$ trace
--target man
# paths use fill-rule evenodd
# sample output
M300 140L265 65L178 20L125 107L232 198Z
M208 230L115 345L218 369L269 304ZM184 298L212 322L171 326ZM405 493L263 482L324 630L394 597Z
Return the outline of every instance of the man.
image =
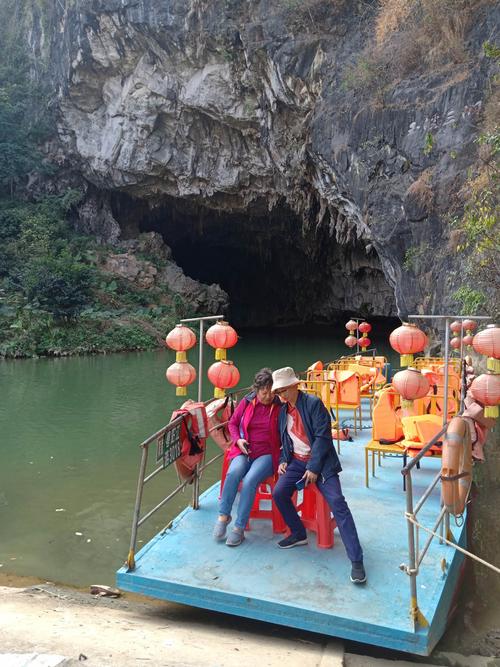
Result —
M273 371L273 384L272 389L280 398L283 403L279 417L279 428L282 447L278 471L280 476L273 493L273 498L291 532L289 536L278 543L279 548L289 548L307 544L307 532L292 502L292 496L296 489L296 483L303 479L305 484L315 483L333 512L341 537L352 564L350 579L353 583L360 584L367 580L363 563L363 554L352 515L342 493L338 474L342 469L332 441L330 415L320 399L302 392L298 388L299 380L290 366Z

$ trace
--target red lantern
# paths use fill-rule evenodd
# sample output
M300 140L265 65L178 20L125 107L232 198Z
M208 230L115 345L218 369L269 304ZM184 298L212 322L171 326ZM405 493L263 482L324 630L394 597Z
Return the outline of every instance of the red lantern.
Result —
M453 334L458 335L462 330L462 323L458 321L455 321L450 324L450 329Z
M226 359L226 349L233 347L238 342L238 336L235 330L226 322L221 320L209 328L206 333L206 342L212 347L216 349L215 356L215 360L222 360Z
M210 381L215 387L214 394L214 398L221 398L225 396L225 391L223 390L236 386L240 379L240 373L232 361L220 360L210 366L207 373Z
M192 365L186 362L177 362L177 361L169 367L166 372L166 378L171 384L176 385L176 396L186 396L187 392L186 387L194 382L196 378L196 371Z
M390 334L389 341L393 349L401 355L400 362L402 366L407 366L413 362L413 354L423 351L428 343L428 339L425 333L419 329L415 324L404 323Z
M430 382L418 369L411 368L395 373L391 383L402 397L402 407L409 408L412 404L413 400L426 396L430 388Z
M371 342L371 341L365 334L364 336L358 339L358 343L361 348L365 348L370 346Z
M469 334L473 334L477 329L477 324L474 320L468 319L467 319L463 321L462 325L464 330Z
M474 336L472 345L477 353L486 355L488 357L487 366L488 369L496 373L500 373L500 328L495 325L488 325L486 328Z
M455 350L461 349L460 348L460 339L457 335L456 337L453 337L450 341L450 346Z
M173 330L167 335L165 342L168 347L176 351L176 362L185 362L187 358L185 352L193 347L196 343L196 337L193 331L183 324L177 324Z
M470 387L470 391L473 397L480 403L485 406L484 412L484 416L488 418L497 418L499 414L500 394L500 375L488 373L480 376L474 379Z
M362 349L367 348L371 344L371 340L367 336L368 332L370 332L372 328L368 322L361 322L358 327L358 331L363 335L358 340L358 344Z
M349 320L346 324L345 327L349 332L352 335L354 331L356 331L358 328L358 324L357 322L353 320Z
M346 345L350 348L354 347L355 346L357 342L357 338L355 336L351 335L349 335L344 341Z

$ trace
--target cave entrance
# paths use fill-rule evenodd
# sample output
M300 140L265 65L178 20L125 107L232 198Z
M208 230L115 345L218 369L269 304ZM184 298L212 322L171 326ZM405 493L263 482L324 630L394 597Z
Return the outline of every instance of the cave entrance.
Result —
M145 231L158 231L172 250L174 259L187 275L206 284L217 283L230 295L230 319L237 326L256 326L304 323L331 323L344 314L356 313L362 316L393 316L396 312L393 292L385 280L377 254L367 251L361 241L342 246L329 234L328 224L304 229L302 219L282 200L269 211L265 201L255 201L249 209L228 211L210 209L196 202L165 198L159 206L145 210L124 201L114 202L113 211L120 223L125 236L132 236ZM127 228L127 219L134 221Z

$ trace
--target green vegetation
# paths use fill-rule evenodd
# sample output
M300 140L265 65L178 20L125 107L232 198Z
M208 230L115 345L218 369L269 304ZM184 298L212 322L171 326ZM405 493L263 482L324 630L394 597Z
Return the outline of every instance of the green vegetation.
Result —
M403 263L403 268L407 271L411 271L416 272L419 263L423 261L429 254L431 247L428 243L423 243L421 246L408 248L406 251Z
M46 197L35 204L5 198L0 204L0 355L10 357L151 349L156 347L178 318L187 314L180 299L159 288L141 290L128 280L103 272L101 266L111 249L95 243L93 239L76 235L66 222L66 215L78 201L79 193L70 191L59 197Z
M423 153L427 156L431 154L434 146L434 139L433 135L430 132L426 134L425 143L425 145L423 149Z
M37 179L56 174L55 168L44 157L39 147L50 135L52 122L49 95L37 81L32 64L22 45L19 26L14 25L25 4L7 0L0 9L0 164L0 356L14 357L155 348L177 318L187 314L181 299L158 287L141 290L128 280L105 273L102 266L106 256L120 250L97 245L93 239L75 234L68 220L82 196L79 191L69 190L58 195L33 197L26 187L30 176Z

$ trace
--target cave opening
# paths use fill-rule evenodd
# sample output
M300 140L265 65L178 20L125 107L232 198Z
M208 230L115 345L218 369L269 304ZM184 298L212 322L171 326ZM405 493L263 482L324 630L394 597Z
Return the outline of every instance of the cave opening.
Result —
M248 209L216 210L197 202L165 197L153 208L138 200L115 194L111 199L113 214L120 224L124 238L131 238L142 232L153 231L160 233L167 245L171 248L174 260L188 276L207 284L217 283L228 293L230 301L228 316L235 325L254 327L311 323L332 323L345 315L355 314L365 317L395 317L396 311L393 291L386 281L377 254L372 250L367 252L364 242L352 241L348 244L339 244L331 233L328 224L304 226L303 221L284 201L277 202L270 211L265 200L255 201Z

